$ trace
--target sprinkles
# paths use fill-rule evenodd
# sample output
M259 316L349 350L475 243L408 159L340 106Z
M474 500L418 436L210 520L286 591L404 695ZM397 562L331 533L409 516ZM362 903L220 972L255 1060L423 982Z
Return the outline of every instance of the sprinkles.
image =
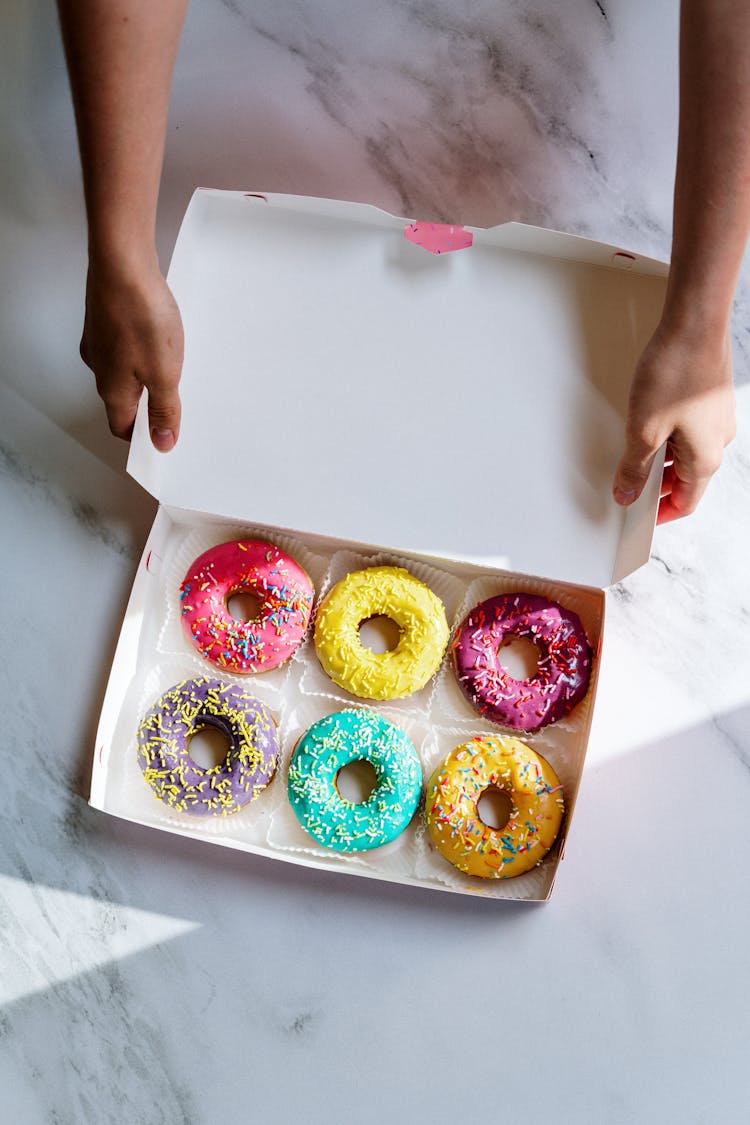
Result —
M325 597L317 612L314 637L317 655L324 670L335 683L359 698L384 700L406 697L423 688L439 667L449 639L449 630L443 604L430 588L402 567L378 566L348 573ZM358 628L365 619L382 614L395 622L401 632L398 644L392 651L376 654L362 645Z
M459 628L451 649L454 669L459 685L471 704L483 717L511 729L533 732L569 713L586 695L590 679L592 652L581 622L575 613L550 600L532 594L515 593L495 596L474 607ZM535 674L524 681L513 678L500 663L500 651L504 643L512 638L523 638L534 644L538 652L538 665Z
M255 798L270 783L277 765L279 749L274 719L264 705L237 686L214 679L203 678L184 681L166 691L144 717L137 731L138 761L145 780L157 797L172 809L198 816L214 815L227 816L237 812ZM189 740L192 735L204 727L213 727L226 736L229 745L225 760L217 766L203 769L189 756Z
M340 852L359 852L379 847L395 839L411 821L421 796L422 774L418 756L408 736L398 727L373 712L353 709L328 715L314 723L299 740L289 768L288 793L290 804L302 827L322 846ZM336 783L337 774L345 766L357 760L366 760L373 766L377 779L375 787L366 801L356 804L340 796Z
M436 769L428 783L425 807L425 819L431 839L444 858L464 873L482 878L509 878L525 873L541 862L557 838L564 810L562 788L550 764L518 738L487 735L475 738L453 750ZM511 808L507 823L498 830L481 821L477 808L478 801L488 789L502 790L510 799ZM468 753L471 768L465 768Z
M181 613L183 624L190 641L202 656L217 667L236 673L257 673L274 669L288 660L302 642L310 617L314 592L309 576L292 558L270 543L256 540L226 542L208 550L194 561L180 587ZM227 608L228 599L237 593L253 593L261 603L257 619L245 621L232 617Z

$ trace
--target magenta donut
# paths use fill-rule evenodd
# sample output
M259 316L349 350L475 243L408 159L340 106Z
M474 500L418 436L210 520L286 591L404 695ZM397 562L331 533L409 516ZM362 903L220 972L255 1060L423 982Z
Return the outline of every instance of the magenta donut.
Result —
M557 603L535 595L520 592L495 596L475 606L460 626L451 648L454 668L459 685L475 709L492 721L512 729L531 732L559 719L572 710L587 692L593 654L579 617ZM539 651L538 667L533 677L523 680L513 679L500 662L499 653L503 643L515 637L528 639Z
M314 592L309 576L291 557L269 542L248 539L223 543L208 550L196 559L183 580L180 590L181 614L184 627L193 644L204 658L219 668L242 674L263 672L276 668L289 659L302 641L309 621ZM252 592L261 602L258 617L247 622L232 617L227 608L228 599L235 593Z

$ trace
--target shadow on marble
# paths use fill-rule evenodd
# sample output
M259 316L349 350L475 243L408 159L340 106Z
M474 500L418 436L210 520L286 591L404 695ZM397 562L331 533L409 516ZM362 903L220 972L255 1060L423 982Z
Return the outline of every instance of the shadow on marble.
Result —
M675 1106L694 1080L683 1059L694 1048L688 1016L671 1023L668 1044L661 1025L674 1004L700 1006L700 1058L713 1034L721 1036L722 1057L745 1050L728 1019L724 997L745 961L746 908L734 863L720 864L702 818L720 816L723 847L735 856L748 853L750 766L746 753L750 705L587 770L568 850L551 904L531 911L526 904L485 902L297 868L137 828L90 810L79 798L70 798L64 847L48 856L47 872L37 871L35 937L24 953L43 972L56 942L65 946L57 980L17 995L0 1014L0 1049L15 1074L36 1074L36 1097L57 1107L56 1117L34 1108L16 1121L122 1121L121 1098L133 1122L224 1120L242 1098L249 1068L261 1049L273 1073L255 1076L255 1110L283 1104L302 1051L310 1051L318 1066L329 1056L345 1071L361 1051L358 1019L377 1011L379 1066L406 1050L430 1054L431 1028L470 1028L476 1053L491 1027L536 1027L540 1013L553 1005L556 1032L543 1045L547 1074L556 1090L570 1063L560 1041L559 1019L573 1000L588 1053L592 1034L604 1034L612 1054L612 1078L626 1099L639 1099L620 1054L637 1040L647 1054L671 1052L683 1062L681 1089L668 1095ZM98 924L78 931L75 918L44 907L49 885L97 900ZM608 1083L587 1082L587 1122L645 1120L637 1114L607 1117ZM188 1056L221 1057L221 1081L205 1085L201 1070L183 1065ZM719 813L706 793L706 770L718 771L726 784ZM316 1116L328 1094L306 1088L313 1120L345 1120ZM537 1051L513 1053L514 1069L538 1066ZM121 949L129 926L138 931L135 952ZM378 1121L376 1105L370 1103L362 1122ZM472 966L468 995L460 966ZM96 1109L83 1110L94 1089ZM28 1096L24 1079L13 1097ZM5 904L13 911L12 885Z
M118 443L122 453L120 465L113 468L75 437L78 430L107 430L103 412L81 411L64 429L41 411L6 381L0 378L0 416L2 420L1 439L11 461L5 468L10 475L25 478L27 483L47 493L58 506L69 506L76 520L86 525L89 531L119 553L137 560L155 514L156 503L139 485L123 472L127 451L126 443Z
M221 900L230 913L248 895L271 892L281 898L309 891L326 903L377 905L378 910L400 909L423 917L503 918L537 905L494 900L490 903L470 897L434 892L297 866L135 825L90 808L82 796L68 790L60 809L61 847L74 849L76 865L57 868L58 850L48 853L44 870L36 873L40 883L84 895L108 864L121 869L111 887L112 902L187 918L198 925L210 925ZM685 871L670 868L671 859L684 858L687 834L704 799L704 778L707 765L729 777L734 770L737 805L750 789L750 760L747 755L747 740L750 735L750 701L746 706L584 771L583 791L566 851L590 849L582 866L601 872L600 859L613 863L615 872L624 857L606 850L609 843L638 829L630 843L631 861L639 849L648 852L659 839L659 881L684 879ZM555 903L587 893L584 884L572 889L566 876L567 859L562 862L551 904L544 908L555 912ZM1 869L17 878L20 873L6 851ZM659 834L666 829L668 848ZM742 827L750 828L743 813ZM713 861L705 858L706 871Z
M116 474L52 421L5 384L0 381L0 479L8 505L17 505L17 515L7 517L14 521L15 539L9 563L17 572L18 601L13 606L13 616L18 622L20 650L26 648L29 623L41 621L46 631L64 622L67 632L78 629L83 635L90 623L81 619L93 614L105 640L97 659L85 658L91 670L85 679L86 698L75 718L82 751L71 773L71 783L78 792L88 792L91 765L90 756L106 683L138 559L156 511L156 503L131 478ZM81 585L80 566L95 556L107 561L107 599L89 608L86 598L94 595ZM47 638L36 651L38 677L53 671L45 666L50 647ZM69 540L76 543L77 563L67 557L65 549ZM65 668L55 668L60 690L64 689ZM74 644L67 659L80 660ZM62 616L57 609L61 598L66 607Z

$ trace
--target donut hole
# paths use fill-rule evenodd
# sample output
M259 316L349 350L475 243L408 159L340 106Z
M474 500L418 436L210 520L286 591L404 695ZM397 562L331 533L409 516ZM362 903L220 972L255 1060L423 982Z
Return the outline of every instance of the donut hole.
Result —
M525 680L533 678L538 671L539 657L539 650L533 642L523 637L510 637L499 646L498 653L498 659L504 670L513 678L517 680Z
M376 771L370 762L362 758L351 762L341 768L337 773L335 780L336 788L341 798L355 804L363 803L369 798L377 783L377 775Z
M188 740L187 751L192 761L200 768L206 770L214 769L225 762L229 749L229 740L226 735L214 727L207 725L195 730Z
M363 648L367 649L378 655L384 654L395 650L401 640L401 630L394 620L385 615L374 615L360 622L359 629L359 638Z
M504 790L491 786L484 791L477 802L477 815L484 825L494 830L500 830L504 828L510 819L513 807L510 795Z
M247 590L231 592L226 599L227 612L234 618L244 622L256 621L261 615L262 601L254 592Z

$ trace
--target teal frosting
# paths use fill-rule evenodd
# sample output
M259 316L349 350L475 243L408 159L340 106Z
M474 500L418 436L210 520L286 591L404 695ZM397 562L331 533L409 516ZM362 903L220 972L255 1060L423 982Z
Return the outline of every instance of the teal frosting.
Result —
M359 852L379 847L395 839L406 827L414 815L422 791L422 770L415 750L407 735L398 727L371 711L351 709L329 715L312 724L298 743L289 768L288 793L291 806L304 829L321 845L339 852ZM371 763L377 777L376 786L365 802L354 803L340 797L336 785L337 774L346 764L363 759Z

